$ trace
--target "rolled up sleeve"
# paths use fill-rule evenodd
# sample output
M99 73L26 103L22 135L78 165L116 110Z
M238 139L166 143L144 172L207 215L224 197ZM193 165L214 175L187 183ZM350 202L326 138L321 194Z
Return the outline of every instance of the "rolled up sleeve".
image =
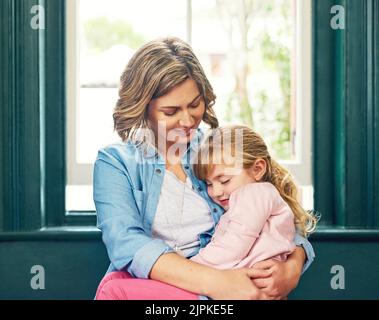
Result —
M125 167L119 160L109 153L103 150L101 150L95 163L94 172L94 201L97 213L97 226L102 232L102 239L106 247L109 258L114 267L118 270L127 270L132 276L140 278L148 278L153 265L162 254L174 251L162 240L158 239L154 239L150 236L150 232L145 230L141 215L136 204L128 173Z
M307 270L314 260L315 256L315 253L313 248L311 244L308 240L297 233L295 236L295 239L294 239L296 246L302 246L306 254L307 258L305 264L304 263L302 274Z

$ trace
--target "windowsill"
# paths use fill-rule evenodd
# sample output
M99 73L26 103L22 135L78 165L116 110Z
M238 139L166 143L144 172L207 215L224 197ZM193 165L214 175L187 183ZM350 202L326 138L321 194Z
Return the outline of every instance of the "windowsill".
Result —
M39 230L22 232L0 232L0 242L13 241L76 241L97 240L101 241L101 231L95 227L91 226L65 226L61 227L57 227L43 228ZM379 230L352 229L342 228L320 227L315 233L310 236L310 241L317 240L355 240L359 241L364 240L379 240Z
M91 240L101 240L101 231L93 226L64 226L62 227L55 227L43 228L39 230L20 232L0 232L0 242L11 241L42 241L46 240L51 241Z
M323 226L318 228L316 232L310 236L310 241L315 240L374 240L379 240L379 230L373 229L356 229L350 228L352 229L341 227L331 227Z

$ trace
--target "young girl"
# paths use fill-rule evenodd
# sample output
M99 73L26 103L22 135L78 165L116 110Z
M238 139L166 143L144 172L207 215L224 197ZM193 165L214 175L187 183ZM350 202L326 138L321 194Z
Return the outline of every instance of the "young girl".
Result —
M295 248L294 238L296 233L295 227L305 236L314 231L317 221L316 217L303 209L297 199L297 189L289 172L270 157L267 147L262 138L247 126L231 126L217 129L212 132L201 146L195 159L194 172L196 177L207 182L209 196L227 211L220 219L210 243L191 259L196 262L220 269L251 267L257 262L272 258L283 262Z

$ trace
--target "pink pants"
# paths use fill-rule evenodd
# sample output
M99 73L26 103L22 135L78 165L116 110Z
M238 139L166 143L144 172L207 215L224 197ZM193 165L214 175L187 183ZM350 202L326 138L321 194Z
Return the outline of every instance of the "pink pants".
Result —
M162 282L148 279L141 279L133 278L129 273L118 271L107 274L102 280L97 290L95 300L199 300L199 296L195 294L167 284Z

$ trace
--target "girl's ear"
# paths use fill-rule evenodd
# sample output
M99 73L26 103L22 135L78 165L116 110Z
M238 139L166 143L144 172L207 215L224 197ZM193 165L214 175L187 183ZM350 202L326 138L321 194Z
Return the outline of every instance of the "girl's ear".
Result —
M251 168L250 170L251 174L252 177L258 182L260 181L266 172L267 168L267 164L265 160L263 159L257 159Z

